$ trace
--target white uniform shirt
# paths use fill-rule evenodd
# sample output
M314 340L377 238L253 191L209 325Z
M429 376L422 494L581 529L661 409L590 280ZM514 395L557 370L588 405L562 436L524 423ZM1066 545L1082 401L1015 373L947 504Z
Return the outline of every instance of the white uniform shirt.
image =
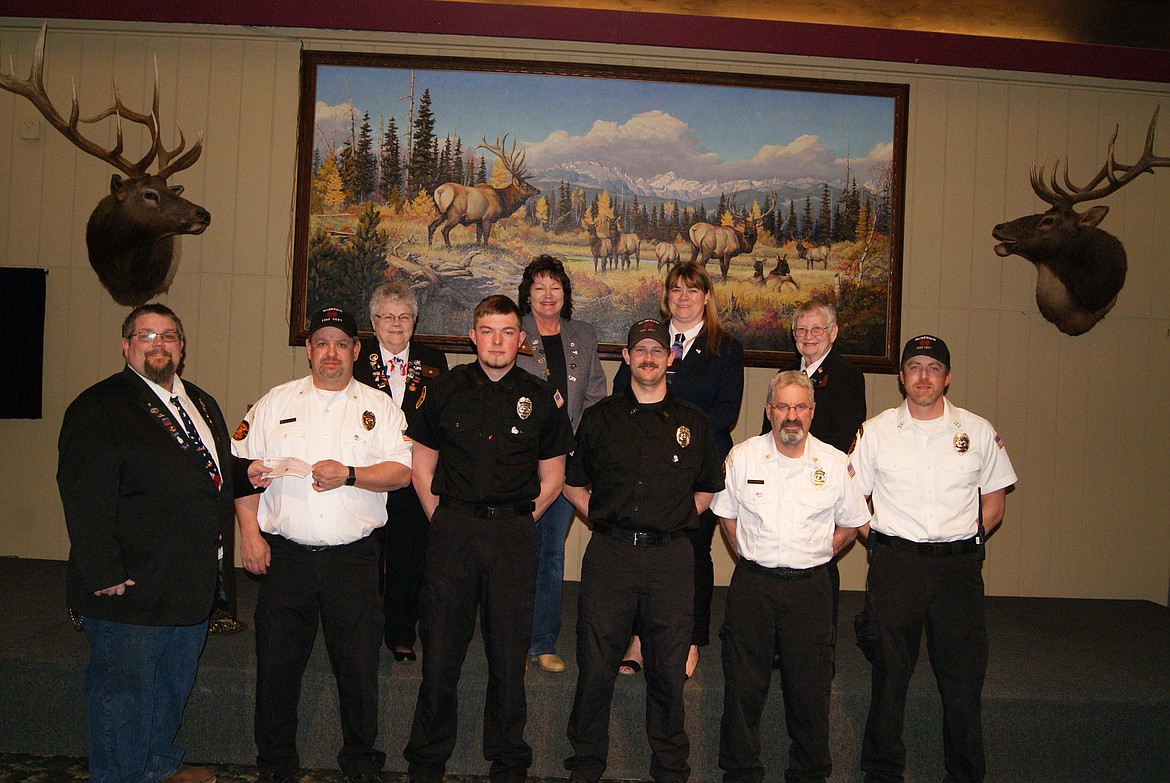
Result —
M233 438L233 453L249 459L300 458L310 465L330 458L348 466L363 467L390 461L411 467L411 444L403 436L407 422L398 406L384 393L351 379L346 389L336 392L317 389L309 376L274 387L251 408ZM261 532L277 534L301 544L313 546L346 544L363 538L387 522L386 493L345 486L325 492L314 492L311 473L305 477L285 476L276 478L260 498L258 517Z
M681 333L683 336L683 349L681 359L686 357L689 353L697 336L704 328L705 322L701 321L689 329ZM671 324L668 329L672 346L680 332Z
M732 449L725 463L725 489L715 495L710 508L717 516L736 519L736 541L739 556L768 567L811 568L828 562L833 556L832 542L835 527L860 527L869 520L869 511L863 495L849 469L849 459L845 454L810 435L806 436L804 454L798 459L786 458L777 450L772 433L749 438Z
M978 532L978 492L988 493L1013 485L1017 478L1001 439L988 421L945 400L943 418L920 426L910 415L906 402L896 409L888 409L862 425L851 457L862 493L872 496L874 511L871 529L915 542L947 542L970 538Z

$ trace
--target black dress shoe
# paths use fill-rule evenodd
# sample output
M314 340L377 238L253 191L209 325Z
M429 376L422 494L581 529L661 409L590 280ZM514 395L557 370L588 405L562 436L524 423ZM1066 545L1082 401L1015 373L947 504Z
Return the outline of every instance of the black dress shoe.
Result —
M403 650L394 649L392 651L393 657L396 662L413 662L417 660L417 655L413 649Z
M379 773L367 772L356 775L347 775L346 780L350 783L385 783L382 777Z

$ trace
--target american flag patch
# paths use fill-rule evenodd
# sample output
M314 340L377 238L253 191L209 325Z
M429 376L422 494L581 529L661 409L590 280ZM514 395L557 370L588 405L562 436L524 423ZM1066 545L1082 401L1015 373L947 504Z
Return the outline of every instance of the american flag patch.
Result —
M847 471L850 477L851 478L855 478L855 470L850 460L847 467Z
M994 439L996 444L999 449L1004 449L1004 444L1002 439L997 432Z

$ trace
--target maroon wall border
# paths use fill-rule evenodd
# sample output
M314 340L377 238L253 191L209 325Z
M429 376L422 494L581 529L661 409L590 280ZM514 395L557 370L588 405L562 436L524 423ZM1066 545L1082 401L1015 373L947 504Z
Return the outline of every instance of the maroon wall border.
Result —
M5 0L2 13L14 17L294 27L501 37L679 47L979 68L1170 83L1170 51L1099 45L1047 42L976 36L814 24L633 12L421 0L343 0L330 4L265 0L241 3L236 0L174 0L167 2L136 0Z

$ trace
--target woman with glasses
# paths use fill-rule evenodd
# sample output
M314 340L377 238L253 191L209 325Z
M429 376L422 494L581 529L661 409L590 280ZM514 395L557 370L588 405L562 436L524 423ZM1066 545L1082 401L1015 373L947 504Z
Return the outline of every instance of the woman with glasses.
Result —
M412 338L419 315L417 297L409 284L399 280L385 283L374 290L369 305L369 316L375 337L364 339L353 372L355 379L389 394L403 411L409 424L425 396L427 385L449 368L443 351L419 343ZM387 493L388 521L379 531L382 541L381 566L384 619L384 643L398 663L409 663L418 659L414 647L419 616L419 603L428 536L429 523L412 485Z

